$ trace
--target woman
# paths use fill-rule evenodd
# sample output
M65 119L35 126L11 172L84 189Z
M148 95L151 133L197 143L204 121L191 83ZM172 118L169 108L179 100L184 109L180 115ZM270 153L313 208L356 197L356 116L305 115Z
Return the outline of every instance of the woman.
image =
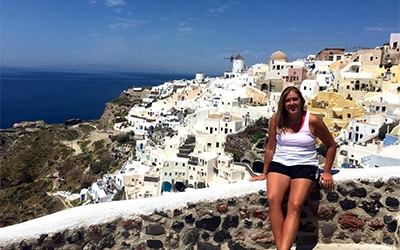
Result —
M331 173L332 166L336 152L336 146L334 140L327 127L319 117L304 110L305 100L299 90L296 87L290 86L283 90L278 105L278 110L271 118L269 126L268 142L265 150L263 174L251 179L252 181L267 179L267 196L269 203L269 217L276 245L279 250L286 250L290 248L298 230L302 208L305 201L317 182L322 181L324 189L329 189L333 188L333 179ZM318 162L316 148L316 139L318 138L326 145L327 150L323 175L319 176ZM285 218L282 209L282 205L284 197L288 192L287 211Z

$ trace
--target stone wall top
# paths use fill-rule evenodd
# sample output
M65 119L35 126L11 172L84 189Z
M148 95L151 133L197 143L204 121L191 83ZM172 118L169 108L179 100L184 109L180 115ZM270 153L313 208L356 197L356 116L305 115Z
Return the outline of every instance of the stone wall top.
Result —
M222 199L227 199L235 197L239 197L259 192L260 190L265 191L266 188L265 181L258 182L242 181L234 184L214 186L206 189L193 190L189 189L185 192L172 193L157 197L124 201L119 201L82 206L62 211L25 222L0 229L0 246L10 241L16 242L31 237L39 237L42 233L50 234L68 229L87 227L94 224L101 224L110 222L122 218L130 218L141 215L149 215L157 211L179 209L188 205L204 202L213 202ZM334 179L337 184L344 181L361 179L362 180L376 180L378 179L387 180L394 176L400 177L400 166L394 167L363 169L347 169L333 170L334 174Z

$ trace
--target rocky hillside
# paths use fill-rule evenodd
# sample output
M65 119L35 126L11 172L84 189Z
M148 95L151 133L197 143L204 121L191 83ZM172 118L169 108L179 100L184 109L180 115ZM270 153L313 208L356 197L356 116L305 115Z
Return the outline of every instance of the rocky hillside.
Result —
M128 156L115 158L114 147L123 144L135 144L134 134L110 135L115 121L123 121L131 107L140 101L150 93L145 91L138 95L132 90L121 92L119 97L107 103L103 114L100 120L86 121L74 126L66 126L62 124L55 124L49 125L42 121L28 122L22 122L14 125L12 129L0 130L0 201L0 227L11 225L59 211L68 208L80 205L78 201L70 202L62 197L54 194L58 191L68 191L72 193L78 193L82 188L86 188L105 174L119 169L122 163L126 160Z
M136 104L141 103L141 97L133 95L129 92L122 92L119 97L107 103L104 111L99 121L98 128L101 130L112 130L113 126L116 121L126 121L124 117L128 114L129 110Z

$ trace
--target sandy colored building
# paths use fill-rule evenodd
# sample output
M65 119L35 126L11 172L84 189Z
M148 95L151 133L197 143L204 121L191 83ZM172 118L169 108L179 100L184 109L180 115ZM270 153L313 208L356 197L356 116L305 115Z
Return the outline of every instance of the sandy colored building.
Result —
M353 101L347 100L344 96L334 92L328 92L324 91L319 93L311 99L308 99L306 105L308 111L315 114L323 116L323 120L330 129L334 136L338 134L341 128L345 127L352 118L363 117L365 114L361 105Z

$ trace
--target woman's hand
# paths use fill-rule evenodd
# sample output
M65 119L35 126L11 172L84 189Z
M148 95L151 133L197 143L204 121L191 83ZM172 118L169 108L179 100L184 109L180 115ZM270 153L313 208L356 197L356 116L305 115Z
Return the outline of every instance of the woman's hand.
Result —
M267 176L268 175L264 173L262 174L251 178L250 181L256 181L265 180Z
M320 182L324 183L323 184L323 188L326 189L332 189L334 187L334 183L333 178L331 173L327 172L323 172L323 173L320 178Z

